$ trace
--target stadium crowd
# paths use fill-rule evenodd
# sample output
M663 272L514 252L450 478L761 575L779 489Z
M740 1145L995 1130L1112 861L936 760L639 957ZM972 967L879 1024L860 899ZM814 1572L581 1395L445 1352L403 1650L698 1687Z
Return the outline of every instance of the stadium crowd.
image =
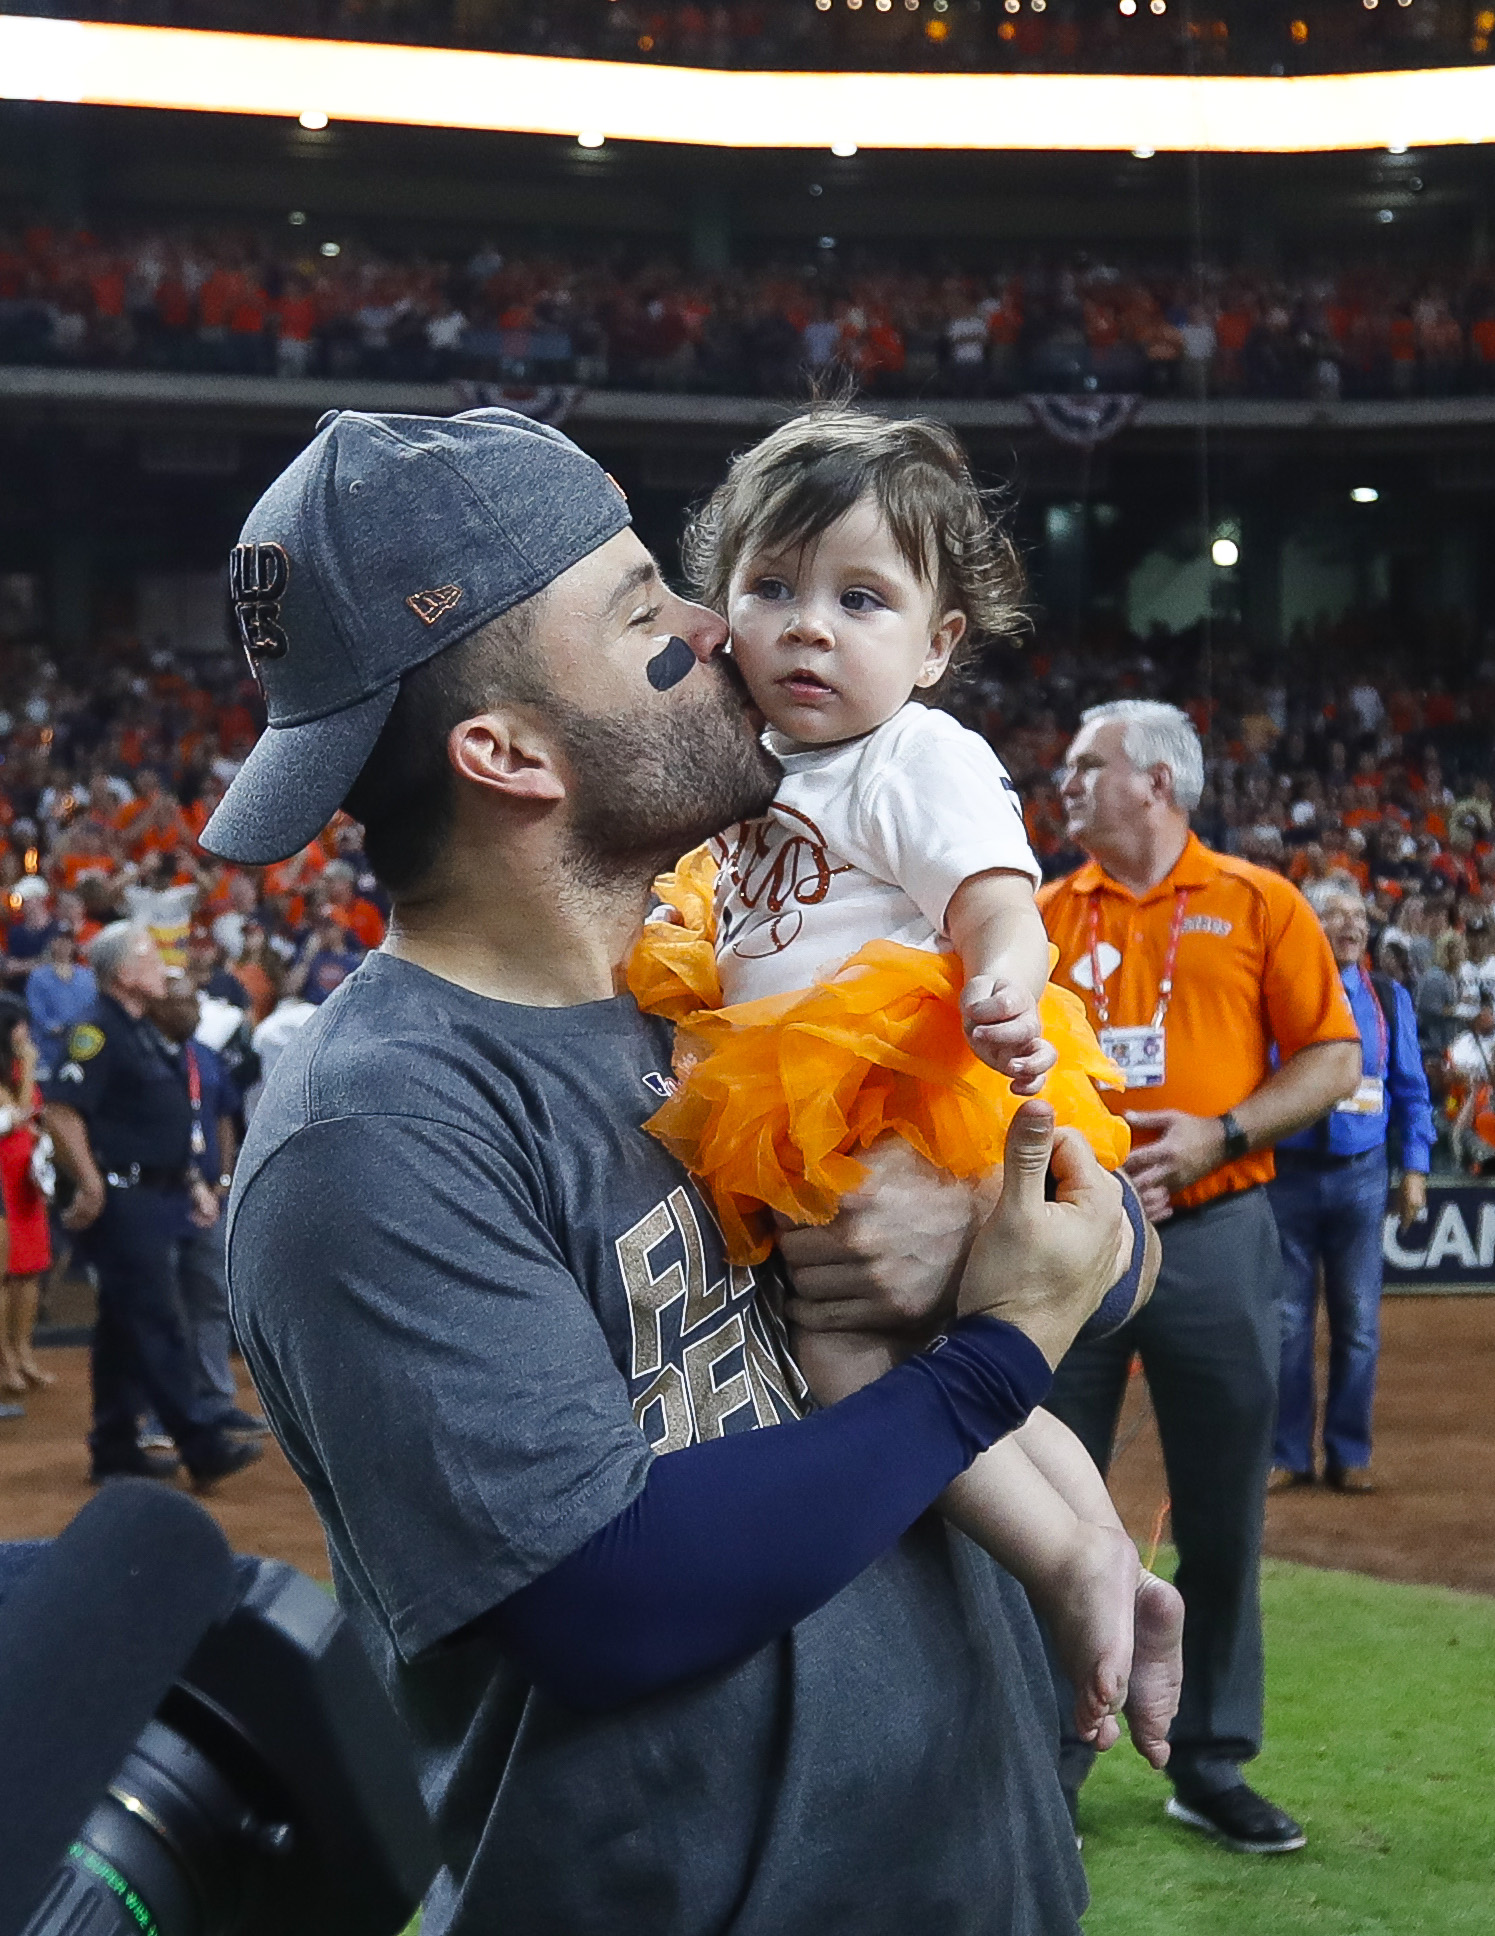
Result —
M1321 8L1263 6L1260 0L1217 0L1208 10L1095 0L839 0L553 0L543 8L508 0L192 0L97 0L89 18L151 25L429 45L570 57L732 68L1018 70L1023 71L1292 73L1462 64L1486 57L1492 22L1481 0L1342 0ZM51 0L19 0L16 12L52 12Z
M511 256L488 242L460 261L386 255L351 242L314 242L304 214L290 241L241 230L66 232L40 222L0 233L0 364L437 381L470 379L723 394L781 394L845 374L871 395L1005 396L1027 391L1333 398L1437 396L1495 389L1495 272L1443 263L1395 269L1367 262L1276 277L1216 266L1197 280L1180 268L1080 259L1039 260L981 272L950 263L913 271L824 238L816 262L713 274L667 261Z

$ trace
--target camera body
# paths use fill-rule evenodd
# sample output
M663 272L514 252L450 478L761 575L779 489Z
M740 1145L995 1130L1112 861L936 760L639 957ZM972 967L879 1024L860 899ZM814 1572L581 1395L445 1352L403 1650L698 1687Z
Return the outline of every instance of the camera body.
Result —
M352 1629L328 1593L285 1563L241 1558L232 1560L234 1595L227 1611L208 1625L80 1827L20 1936L243 1936L272 1929L279 1936L397 1936L414 1913L438 1864L433 1834L412 1770L408 1739ZM60 1847L72 1824L63 1822L51 1847Z

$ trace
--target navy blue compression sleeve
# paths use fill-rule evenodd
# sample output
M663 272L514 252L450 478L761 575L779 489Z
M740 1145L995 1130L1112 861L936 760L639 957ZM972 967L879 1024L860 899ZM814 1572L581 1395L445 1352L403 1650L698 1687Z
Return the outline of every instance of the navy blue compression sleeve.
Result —
M576 1708L605 1709L740 1661L826 1602L899 1538L981 1451L1024 1422L1050 1389L1051 1372L1041 1352L1019 1329L992 1317L963 1319L937 1346L917 1354L848 1398L791 1424L725 1436L655 1459L641 1494L575 1553L503 1603L485 1622L537 1684Z

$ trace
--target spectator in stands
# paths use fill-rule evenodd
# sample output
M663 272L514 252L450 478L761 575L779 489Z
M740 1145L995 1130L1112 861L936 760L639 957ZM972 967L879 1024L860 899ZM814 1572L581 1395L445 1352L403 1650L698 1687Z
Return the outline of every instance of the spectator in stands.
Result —
M317 915L301 958L288 980L288 986L314 1006L319 1006L357 967L367 950L332 912L324 911Z
M47 954L54 930L47 880L39 875L28 875L17 881L9 896L11 919L7 928L5 948L5 972L8 985L13 992L23 993L31 971Z
M40 1077L46 1081L64 1059L65 1042L72 1026L98 997L93 971L77 960L75 931L71 923L59 920L54 927L45 958L33 968L26 982L25 995L32 1033L38 1052Z
M1454 1128L1455 1150L1470 1168L1481 1174L1495 1159L1495 1116L1492 1112L1492 1089L1495 1085L1495 994L1482 993L1468 1028L1451 1042L1445 1059L1451 1075L1465 1094Z

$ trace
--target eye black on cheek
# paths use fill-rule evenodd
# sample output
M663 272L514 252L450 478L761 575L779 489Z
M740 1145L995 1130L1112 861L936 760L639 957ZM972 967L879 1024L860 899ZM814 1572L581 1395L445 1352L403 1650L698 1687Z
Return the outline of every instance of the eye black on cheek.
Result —
M668 690L686 677L697 662L695 653L683 638L672 636L661 650L649 660L646 666L646 676L651 687L658 691Z

